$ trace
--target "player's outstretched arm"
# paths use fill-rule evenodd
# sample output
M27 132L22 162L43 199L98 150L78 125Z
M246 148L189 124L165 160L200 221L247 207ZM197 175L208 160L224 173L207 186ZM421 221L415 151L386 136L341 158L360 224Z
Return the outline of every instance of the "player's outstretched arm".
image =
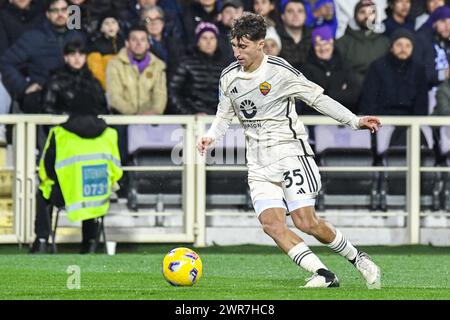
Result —
M295 77L290 73L287 75L290 76L286 83L285 92L291 94L298 98L319 112L332 118L341 123L349 126L355 130L360 129L369 129L373 134L380 129L381 123L378 117L368 116L359 117L342 105L342 104L323 93L324 91L321 87L307 79L301 73Z
M203 136L204 137L200 137L197 142L197 148L199 152L202 156L204 156L209 145L210 146L214 140L211 137Z
M317 98L312 105L313 108L325 115L329 116L339 122L351 126L354 130L361 129L369 129L373 133L377 132L381 126L381 123L378 117L372 116L367 116L359 117L354 114L349 110L337 101L328 96L324 94L320 94Z
M360 118L359 119L359 128L362 129L367 129L371 131L373 133L377 132L381 126L381 122L379 118L374 116L364 116Z

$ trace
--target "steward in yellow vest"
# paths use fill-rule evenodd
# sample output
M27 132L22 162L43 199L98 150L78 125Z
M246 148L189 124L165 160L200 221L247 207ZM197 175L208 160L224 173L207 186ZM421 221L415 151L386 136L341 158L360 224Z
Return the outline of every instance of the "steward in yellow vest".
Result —
M67 122L51 129L47 139L39 166L39 176L41 181L37 201L35 231L37 236L34 247L38 247L40 242L47 242L50 232L52 206L64 207L68 217L71 221L83 221L83 243L85 247L96 238L96 219L108 213L109 199L113 187L122 176L116 130L107 126L103 119L98 118L94 115L71 115Z

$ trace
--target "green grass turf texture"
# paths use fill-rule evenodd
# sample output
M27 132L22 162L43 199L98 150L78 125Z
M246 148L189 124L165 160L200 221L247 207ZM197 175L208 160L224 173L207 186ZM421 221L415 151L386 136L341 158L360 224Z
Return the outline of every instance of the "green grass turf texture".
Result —
M203 263L203 275L198 284L192 287L173 287L164 280L160 270L163 257L171 248L191 245L132 245L118 244L117 253L114 257L103 254L80 255L76 253L77 247L62 247L57 255L28 255L25 247L20 249L16 246L0 246L0 299L161 299L202 300L215 299L219 300L252 299L302 300L307 299L360 299L365 300L386 299L450 299L450 247L412 246L388 247L362 247L382 268L382 290L368 290L358 271L345 259L333 253L327 247L311 247L326 265L339 276L341 288L309 289L300 288L309 274L298 267L276 247L246 245L224 247L216 246L195 249L199 254ZM66 271L69 265L78 265L81 270L81 288L77 290L69 290L66 285L69 275Z

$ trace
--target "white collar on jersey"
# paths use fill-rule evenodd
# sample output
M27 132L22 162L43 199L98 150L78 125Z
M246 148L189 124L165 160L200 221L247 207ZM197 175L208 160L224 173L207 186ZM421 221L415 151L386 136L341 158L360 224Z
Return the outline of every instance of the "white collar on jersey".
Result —
M259 74L259 73L267 63L268 57L268 55L264 54L264 57L259 67L255 70L251 72L248 72L244 71L242 65L239 69L239 71L237 75L240 78L249 79L253 78L257 75Z

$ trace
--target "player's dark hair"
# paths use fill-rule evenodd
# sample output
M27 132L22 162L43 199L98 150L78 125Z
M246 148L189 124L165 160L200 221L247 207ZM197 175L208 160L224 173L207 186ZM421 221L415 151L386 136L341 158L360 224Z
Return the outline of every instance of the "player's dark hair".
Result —
M48 12L53 4L61 0L47 0L45 3L45 11ZM65 1L67 5L69 5L69 1L67 0L62 0Z
M245 37L249 40L254 41L265 39L267 26L264 18L260 15L254 13L248 12L244 12L244 14L234 22L231 32L231 39L236 38L238 41Z
M146 32L144 33L148 34L148 32L146 28L143 24L134 24L128 31L127 36L127 40L130 40L130 36L132 32L139 31Z

